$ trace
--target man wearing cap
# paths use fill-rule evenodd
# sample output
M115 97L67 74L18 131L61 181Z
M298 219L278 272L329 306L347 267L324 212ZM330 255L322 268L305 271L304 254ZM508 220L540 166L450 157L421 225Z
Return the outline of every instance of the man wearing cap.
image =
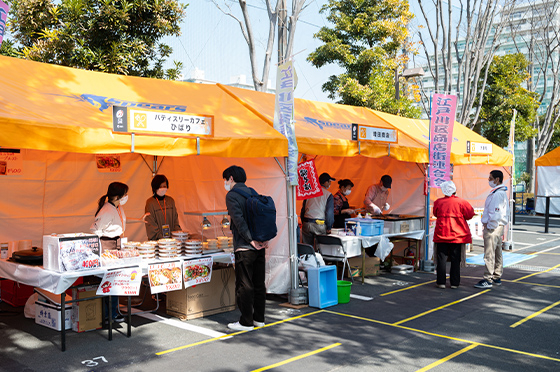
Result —
M303 201L301 212L302 228L302 242L306 244L314 245L314 240L316 235L327 234L331 232L331 229L334 222L334 206L333 195L327 190L335 179L331 177L328 173L322 173L319 177L319 183L321 184L323 195L308 199Z
M378 215L382 214L382 210L387 210L391 207L387 202L387 200L392 183L392 178L388 175L383 175L379 183L370 186L366 192L364 201L365 209L370 213L374 215Z
M444 289L446 286L446 268L447 258L449 257L451 262L450 273L450 284L451 288L457 288L460 283L460 267L462 262L466 263L466 243L472 243L472 236L467 221L474 216L474 209L467 201L456 196L456 187L453 181L445 181L440 186L442 191L445 196L435 201L433 207L433 215L437 218L433 240L435 244L437 275L436 283L437 287Z

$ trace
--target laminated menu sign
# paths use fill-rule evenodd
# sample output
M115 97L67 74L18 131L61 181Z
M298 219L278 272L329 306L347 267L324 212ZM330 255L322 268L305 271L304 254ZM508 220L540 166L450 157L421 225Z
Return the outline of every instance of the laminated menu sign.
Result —
M212 268L213 264L213 257L207 257L203 258L191 260L187 260L183 262L183 269L185 288L187 288L199 284L206 283L211 281Z
M96 295L135 296L139 294L142 276L140 266L111 270L105 273L100 285L97 290Z
M59 265L62 270L60 271L78 271L99 268L101 265L99 252L100 248L99 238L96 236L88 235L84 236L59 237Z
M158 264L152 264L148 265L148 275L152 294L183 289L182 288L181 261L175 261L171 262L167 262Z

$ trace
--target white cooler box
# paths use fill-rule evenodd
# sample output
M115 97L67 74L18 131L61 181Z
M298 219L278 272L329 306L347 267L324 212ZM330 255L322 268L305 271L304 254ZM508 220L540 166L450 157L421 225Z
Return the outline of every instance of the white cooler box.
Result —
M36 308L35 313L35 321L36 323L61 332L60 316L61 306L40 301L36 301L35 304ZM72 314L72 304L66 304L65 319L65 329L68 330L72 328L72 322L71 318Z
M56 234L43 236L43 267L48 270L59 272L88 270L93 269L101 268L100 251L100 244L99 237L93 234L77 233L69 234Z
M350 257L361 256L361 241L359 238L351 236L337 236L337 238L340 238L347 252L346 256ZM334 257L344 257L344 252L342 247L334 245L330 245L318 244L318 247L323 255Z

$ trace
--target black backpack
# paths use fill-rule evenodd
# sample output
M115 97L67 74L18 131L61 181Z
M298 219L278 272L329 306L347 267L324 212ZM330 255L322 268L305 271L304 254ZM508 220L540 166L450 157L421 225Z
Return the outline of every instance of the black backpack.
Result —
M277 235L276 216L276 211L274 202L272 197L258 194L254 189L250 188L252 194L250 195L243 191L233 188L235 189L230 190L238 193L246 198L246 207L247 223L252 237L254 241L263 242L269 241Z

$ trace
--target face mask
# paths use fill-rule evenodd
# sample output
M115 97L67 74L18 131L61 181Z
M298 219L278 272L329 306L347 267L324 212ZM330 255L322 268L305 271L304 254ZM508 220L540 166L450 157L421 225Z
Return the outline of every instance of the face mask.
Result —
M495 182L493 181L489 181L489 185L491 188L495 188L497 186Z
M230 191L231 190L231 186L232 185L228 184L228 181L224 181L224 186L226 191Z
M126 204L126 203L128 199L128 195L123 196L119 201L121 206L122 205Z
M159 188L157 191L157 195L161 197L162 197L166 194L167 190L167 188Z
M344 195L350 195L351 191L352 190L346 190L344 193Z

